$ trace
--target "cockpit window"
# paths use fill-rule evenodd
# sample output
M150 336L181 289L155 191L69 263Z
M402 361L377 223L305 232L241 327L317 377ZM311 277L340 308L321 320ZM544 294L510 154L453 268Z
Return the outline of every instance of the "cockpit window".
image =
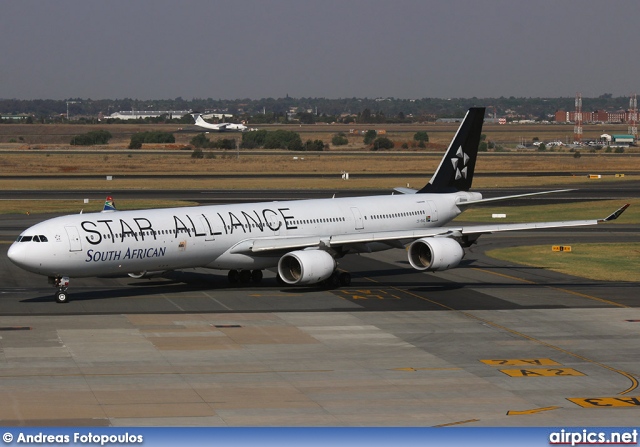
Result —
M20 242L29 242L31 241L33 237L31 236L22 236L22 239L21 237Z
M38 235L37 235L33 237L33 241L36 242L40 242L40 239Z
M46 236L42 235L38 236L40 237L40 241L43 242L48 242L48 238L47 240Z

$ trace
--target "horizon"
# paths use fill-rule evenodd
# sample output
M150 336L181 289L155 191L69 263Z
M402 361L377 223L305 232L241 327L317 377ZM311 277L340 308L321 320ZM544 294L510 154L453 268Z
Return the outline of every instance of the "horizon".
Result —
M66 0L52 2L27 0L5 3L0 18L0 52L3 56L3 68L0 72L0 97L9 99L132 98L142 101L163 98L273 98L289 96L299 98L495 98L502 96L521 98L555 98L580 92L587 98L605 90L619 97L637 90L636 72L640 71L634 40L639 8L636 1L602 2L598 0L540 0L532 2L457 0L400 0L392 3L379 0L300 2L293 0L264 0L257 8L254 0L219 1L203 0L176 3L139 0L135 2Z

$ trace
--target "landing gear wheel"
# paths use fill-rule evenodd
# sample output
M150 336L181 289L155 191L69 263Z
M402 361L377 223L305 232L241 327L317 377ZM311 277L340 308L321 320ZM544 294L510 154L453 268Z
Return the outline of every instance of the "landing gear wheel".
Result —
M253 283L257 283L261 282L263 278L263 274L261 270L253 270L251 273L251 280Z
M238 283L239 279L239 272L236 270L230 270L228 273L228 279L229 283L234 284Z
M340 286L349 286L351 283L351 277L350 273L346 272L343 272L339 274L338 279Z
M68 296L66 292L67 291L58 291L56 292L56 296L55 298L57 303L67 303L68 301Z
M325 280L326 287L330 289L334 289L339 287L340 286L339 273L335 270L330 277Z
M250 282L252 278L252 275L250 270L241 270L239 274L239 282L243 284L246 284Z
M279 273L276 276L276 282L281 286L286 286L287 284L281 277Z

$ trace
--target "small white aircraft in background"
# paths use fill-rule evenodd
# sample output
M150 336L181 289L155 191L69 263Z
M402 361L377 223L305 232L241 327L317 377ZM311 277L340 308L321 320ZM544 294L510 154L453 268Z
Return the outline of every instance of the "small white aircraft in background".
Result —
M199 113L195 113L191 115L194 117L196 127L197 126L206 129L219 132L230 131L238 131L242 132L247 131L248 127L242 124L236 123L224 123L214 124L206 122Z
M277 268L280 283L302 286L327 282L332 286L350 284L350 273L337 271L337 260L348 254L373 252L408 246L408 261L418 271L439 271L457 267L464 255L464 248L470 246L483 234L507 231L592 225L617 219L628 206L624 206L603 219L515 224L461 225L445 226L469 205L560 191L551 191L483 199L480 193L470 191L485 112L485 108L470 108L460 126L434 175L422 189L396 188L404 194L392 195L191 207L67 215L47 220L25 230L9 248L8 258L24 270L47 276L56 289L56 302L68 302L67 288L70 276L85 277L127 274L135 278L157 275L166 271L198 267L229 270L228 279L232 282L259 282L262 278L262 269ZM104 210L113 211L113 200L108 200Z

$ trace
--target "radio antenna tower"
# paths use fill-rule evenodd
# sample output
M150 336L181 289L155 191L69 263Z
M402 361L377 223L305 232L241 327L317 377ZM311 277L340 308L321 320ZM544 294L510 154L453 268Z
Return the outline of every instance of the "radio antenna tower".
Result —
M575 123L574 128L574 141L581 143L582 141L583 128L582 125L582 98L580 93L577 92L575 102L575 115L574 119Z
M629 134L633 135L635 141L637 139L638 130L637 127L638 114L637 103L637 95L633 94L630 98L629 115L629 125L628 130Z

